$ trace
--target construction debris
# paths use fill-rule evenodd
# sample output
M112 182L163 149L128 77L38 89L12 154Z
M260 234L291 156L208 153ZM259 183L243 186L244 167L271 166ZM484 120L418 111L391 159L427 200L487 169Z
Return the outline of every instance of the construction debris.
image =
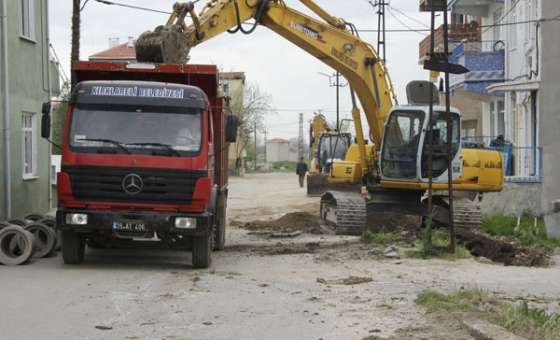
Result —
M296 232L314 234L323 234L327 233L328 229L324 229L321 225L321 220L318 216L305 212L295 212L286 214L279 218L279 219L267 221L254 221L246 223L241 228L254 232L270 232L282 234L282 233L289 234Z
M368 283L373 281L374 280L370 277L349 276L348 278L332 279L328 280L323 278L317 278L316 281L321 284L347 285L354 285Z

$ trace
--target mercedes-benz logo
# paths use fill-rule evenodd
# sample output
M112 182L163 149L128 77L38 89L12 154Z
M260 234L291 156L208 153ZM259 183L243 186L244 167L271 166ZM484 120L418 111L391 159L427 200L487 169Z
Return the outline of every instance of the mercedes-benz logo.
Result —
M139 175L135 174L127 174L122 181L122 187L125 192L130 195L135 195L139 194L142 190L144 185L142 178Z

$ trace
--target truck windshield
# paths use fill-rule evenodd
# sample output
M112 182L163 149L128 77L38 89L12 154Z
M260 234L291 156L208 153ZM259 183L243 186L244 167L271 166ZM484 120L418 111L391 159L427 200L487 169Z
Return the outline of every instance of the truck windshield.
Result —
M76 107L73 112L70 136L70 144L72 148L78 148L82 151L101 152L105 150L121 153L136 153L155 154L169 156L185 156L200 152L202 138L201 134L202 128L201 110L193 108L153 107L132 107L126 106L88 105Z

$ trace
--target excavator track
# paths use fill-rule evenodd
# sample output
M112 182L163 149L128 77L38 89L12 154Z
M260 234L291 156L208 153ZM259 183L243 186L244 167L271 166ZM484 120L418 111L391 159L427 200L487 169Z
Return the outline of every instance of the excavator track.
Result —
M481 208L479 202L473 199L469 199L468 197L455 197L454 202L454 226L458 228L479 229L482 223L482 217ZM448 214L449 214L448 196L438 196L435 201L434 214L434 220L444 226L449 226Z
M334 227L337 235L360 235L366 230L367 220L366 201L357 193L330 191L324 194L321 199L321 218L325 223Z

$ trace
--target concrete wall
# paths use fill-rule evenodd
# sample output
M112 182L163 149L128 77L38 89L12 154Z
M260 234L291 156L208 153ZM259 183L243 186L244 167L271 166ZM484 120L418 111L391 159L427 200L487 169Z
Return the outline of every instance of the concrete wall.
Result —
M47 37L48 24L47 19L47 0L32 0L35 6L35 40L30 40L21 37L20 20L21 16L20 1L5 0L7 4L8 10L8 51L10 111L11 126L7 127L11 130L11 168L2 171L11 171L12 179L12 184L10 189L12 193L12 217L20 217L31 212L43 213L49 211L49 165L50 149L48 143L40 139L40 126L41 104L48 99L49 82L47 68L49 64ZM36 113L37 153L37 176L31 179L23 180L22 143L22 115L23 111ZM2 176L0 183L0 194L2 206L0 210L0 220L5 219L4 203L7 189ZM0 121L3 122L4 113L0 105ZM5 151L2 134L2 158ZM1 126L3 132L5 127Z
M522 184L506 183L503 191L499 193L490 193L484 194L483 199L481 203L481 207L483 215L498 215L500 214L517 216L525 211L530 211L536 215L540 214L541 203L540 198L542 190L542 184L538 183Z
M540 98L541 102L540 137L544 157L543 162L543 187L541 197L541 204L544 212L549 212L552 208L551 202L560 198L560 107L559 103L560 93L560 46L557 42L560 35L560 22L556 21L542 23L541 36L541 42L546 43L546 48L541 48L541 83ZM547 18L560 12L560 0L543 0L542 8L543 16ZM560 233L560 219L550 219L547 227L555 230L558 236Z

